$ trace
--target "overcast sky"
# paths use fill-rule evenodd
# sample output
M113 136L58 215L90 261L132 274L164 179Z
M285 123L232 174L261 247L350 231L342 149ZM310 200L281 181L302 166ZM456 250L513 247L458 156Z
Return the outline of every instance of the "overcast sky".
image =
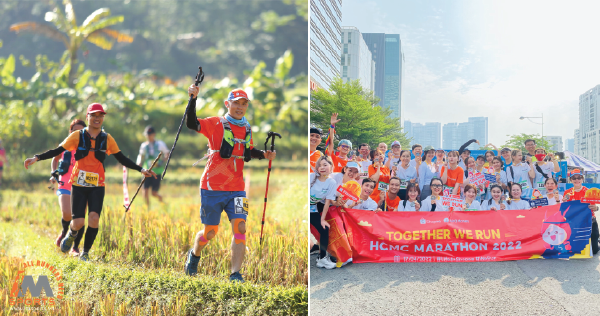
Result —
M507 134L530 133L541 133L541 127L526 120L519 120L519 116L544 116L544 135L571 138L578 127L578 96L600 83L600 1L583 2L525 1L455 1L343 0L343 26L354 26L364 33L379 33L400 34L405 58L402 110L404 118L418 123L431 122L465 122L469 116L487 116L489 124L489 141L500 147L507 139Z

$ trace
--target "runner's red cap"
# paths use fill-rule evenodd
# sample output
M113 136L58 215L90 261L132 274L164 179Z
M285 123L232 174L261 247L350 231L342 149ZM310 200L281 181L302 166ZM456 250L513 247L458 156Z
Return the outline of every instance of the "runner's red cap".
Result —
M102 105L98 103L93 103L88 106L87 113L88 114L99 112L106 114L106 113L104 110Z
M248 96L247 96L246 92L241 89L235 89L231 91L228 96L227 101L233 101L238 100L242 98L249 100Z

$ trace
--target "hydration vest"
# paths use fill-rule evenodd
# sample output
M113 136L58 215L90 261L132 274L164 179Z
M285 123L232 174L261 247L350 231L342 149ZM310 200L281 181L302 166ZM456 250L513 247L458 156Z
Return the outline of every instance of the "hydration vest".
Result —
M80 130L79 144L75 154L75 158L77 161L83 159L88 155L90 150L94 151L95 158L103 164L106 157L107 143L107 134L103 130L96 136L95 141L95 148L91 149L91 137L86 128Z
M66 175L70 167L72 157L72 153L69 151L65 151L62 158L59 162L57 170L59 175Z
M246 130L245 139L239 139L235 138L231 128L230 124L224 117L220 117L220 120L223 126L223 137L220 149L219 151L221 158L228 159L232 157L232 153L235 145L238 144L244 144L244 154L243 159L246 163L251 160L250 144L251 140L251 128L249 124L246 124L245 128ZM233 157L236 158L243 158L241 157Z

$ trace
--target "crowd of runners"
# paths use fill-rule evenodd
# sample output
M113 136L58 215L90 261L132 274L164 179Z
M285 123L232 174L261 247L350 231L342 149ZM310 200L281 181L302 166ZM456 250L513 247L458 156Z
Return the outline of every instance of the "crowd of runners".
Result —
M147 141L141 144L136 164L123 154L112 136L104 131L103 124L107 114L102 104L94 103L87 106L86 121L76 119L71 122L68 135L58 147L24 160L24 165L27 169L38 161L51 159L52 184L58 184L57 193L61 214L61 229L56 239L56 245L62 252L77 256L83 261L90 261L89 254L99 230L99 222L105 195L105 159L112 154L123 166L140 172L146 179L144 183L144 195L148 208L150 204L150 194L162 202L163 198L159 193L162 172L170 152L165 143L156 139L156 130L150 125L143 131ZM186 114L186 126L208 138L209 144L208 160L201 179L201 202L200 217L204 227L196 236L192 247L187 253L184 271L188 276L197 274L201 251L218 232L222 211L226 212L233 230L231 269L230 281L245 282L240 272L246 249L246 223L248 207L243 176L244 163L254 159L275 159L275 151L262 151L254 148L251 127L245 116L249 103L248 95L241 89L232 90L224 102L228 112L220 117L197 118L195 106L199 88L196 84L187 88L191 103ZM150 167L161 151L164 155L150 171ZM4 160L3 150L0 154L0 178ZM83 226L87 215L87 229ZM84 245L80 250L81 239Z
M440 212L455 211L518 210L531 208L529 200L533 198L546 198L549 205L582 199L587 189L583 184L584 174L578 169L572 170L567 176L574 187L561 194L558 189L561 169L556 156L547 152L545 148L537 147L535 140L527 139L524 144L527 152L509 148L498 149L492 144L481 145L477 139L468 140L457 152L415 144L409 149L403 149L399 141L392 141L389 151L386 143L379 143L375 149L364 143L358 146L356 155L350 157L353 146L350 140L340 139L334 151L335 124L339 122L338 113L333 113L331 119L325 151L317 150L324 136L322 130L313 126L310 130L310 223L320 234L317 266L330 269L336 266L327 255L328 234L329 225L325 219L329 207L333 206L378 212L387 211L435 211ZM355 202L343 198L337 189L349 181L357 181L361 187L359 200ZM598 209L597 205L589 204L593 220L592 224L591 243L593 253L597 254L599 232L595 214ZM442 204L442 197L448 195L459 196L463 201L463 208L452 208ZM473 143L496 149L486 151L484 155L473 157L467 147ZM488 175L482 183L482 175ZM314 245L312 250L318 251Z

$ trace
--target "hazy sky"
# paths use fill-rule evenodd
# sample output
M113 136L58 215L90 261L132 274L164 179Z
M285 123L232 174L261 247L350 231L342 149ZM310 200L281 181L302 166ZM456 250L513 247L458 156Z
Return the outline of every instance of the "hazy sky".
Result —
M578 127L578 97L600 83L600 1L583 2L525 1L455 1L343 0L343 26L354 26L364 33L400 33L405 59L403 94L403 118L416 122L465 122L469 116L487 116L489 124L489 141L500 147L507 140L507 134L530 133L541 133L541 127L526 120L519 120L519 116L544 116L544 135L571 138Z

